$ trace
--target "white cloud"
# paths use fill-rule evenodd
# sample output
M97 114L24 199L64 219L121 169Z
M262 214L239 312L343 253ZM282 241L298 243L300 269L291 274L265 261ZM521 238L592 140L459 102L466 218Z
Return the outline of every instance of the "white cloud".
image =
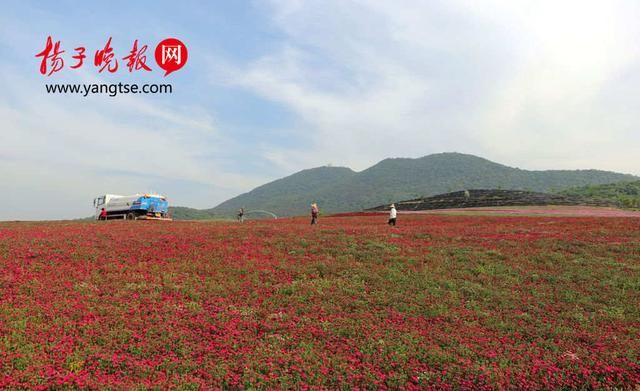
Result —
M638 137L629 130L638 124L640 117L631 111L623 111L602 98L604 90L618 102L638 98L618 83L621 75L638 69L638 5L631 1L478 1L461 0L444 2L326 1L321 2L271 1L274 26L288 36L279 50L239 67L234 79L235 84L289 107L301 120L291 132L308 132L308 142L295 149L274 146L264 155L277 163L300 168L331 162L360 169L388 156L416 156L448 150L475 153L508 164L529 168L602 168L640 174L635 159L639 151Z
M494 150L497 157L530 167L540 168L563 167L569 168L590 167L640 173L632 157L639 152L637 143L627 137L628 124L637 124L639 117L623 119L631 122L625 125L617 109L601 98L602 92L614 84L621 74L638 68L638 45L633 42L640 31L628 16L638 12L636 4L629 2L556 2L540 1L520 3L520 7L495 7L503 12L493 13L493 21L507 26L520 37L521 60L513 65L514 73L487 96L475 119L481 126L476 132L478 140L489 150ZM620 98L633 100L634 96L619 90L615 94ZM487 14L487 9L476 8L478 14Z

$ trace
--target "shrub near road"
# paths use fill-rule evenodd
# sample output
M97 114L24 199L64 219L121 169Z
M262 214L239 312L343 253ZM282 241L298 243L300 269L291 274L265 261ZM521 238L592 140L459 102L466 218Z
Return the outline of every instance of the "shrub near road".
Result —
M452 216L402 216L397 228L386 227L385 216L324 218L314 230L302 218L240 224L180 222L157 224L146 222L0 223L0 388L203 388L429 388L482 389L603 388L631 389L640 382L640 219Z

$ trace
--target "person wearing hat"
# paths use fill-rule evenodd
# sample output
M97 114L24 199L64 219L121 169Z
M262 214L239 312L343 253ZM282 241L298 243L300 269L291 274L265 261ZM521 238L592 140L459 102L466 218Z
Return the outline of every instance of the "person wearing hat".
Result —
M397 212L394 204L391 204L390 207L390 211L388 223L391 226L396 226L396 222Z
M312 217L311 221L311 225L313 225L317 224L317 221L319 213L319 209L316 203L312 203L311 206L311 217Z

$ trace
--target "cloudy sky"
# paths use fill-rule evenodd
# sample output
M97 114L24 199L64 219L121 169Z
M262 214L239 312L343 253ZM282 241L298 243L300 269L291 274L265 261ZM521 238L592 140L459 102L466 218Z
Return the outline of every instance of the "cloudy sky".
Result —
M508 165L527 169L596 168L640 175L640 3L636 1L510 0L382 1L312 0L160 2L109 1L91 7L80 1L41 2L5 1L0 20L0 219L70 218L92 214L91 199L100 194L156 191L168 195L172 204L206 208L264 183L306 168L329 164L361 170L387 157L418 157L437 152L454 151L474 154ZM45 83L119 83L172 83L171 95L47 95ZM116 74L99 73L92 60L110 37L117 58L127 55L135 39L149 46L148 62L153 72L127 72L123 59ZM180 38L189 49L188 64L165 78L152 57L155 44L168 37ZM61 41L66 68L48 77L39 74L40 60L34 56L44 48L48 36ZM71 70L73 47L86 46L88 56L83 67Z

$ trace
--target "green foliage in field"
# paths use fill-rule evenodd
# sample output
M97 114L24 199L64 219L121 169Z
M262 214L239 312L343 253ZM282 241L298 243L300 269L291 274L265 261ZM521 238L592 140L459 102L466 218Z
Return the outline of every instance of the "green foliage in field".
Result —
M640 208L640 181L630 181L625 182L598 185L592 185L568 189L560 192L560 194L569 196L594 199L597 200L607 201L622 208Z

